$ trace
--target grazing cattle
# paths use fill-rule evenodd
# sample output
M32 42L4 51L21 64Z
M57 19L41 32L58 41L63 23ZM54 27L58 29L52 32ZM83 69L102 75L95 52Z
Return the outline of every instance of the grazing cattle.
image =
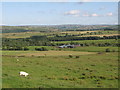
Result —
M19 72L20 76L25 76L25 77L29 75L29 74L23 71L21 71Z

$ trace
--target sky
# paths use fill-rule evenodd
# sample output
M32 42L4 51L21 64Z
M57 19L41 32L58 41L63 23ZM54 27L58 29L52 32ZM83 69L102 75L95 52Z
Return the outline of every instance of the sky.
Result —
M92 25L99 24L117 24L118 22L118 3L116 2L3 2L2 5L2 25L46 25L71 24Z

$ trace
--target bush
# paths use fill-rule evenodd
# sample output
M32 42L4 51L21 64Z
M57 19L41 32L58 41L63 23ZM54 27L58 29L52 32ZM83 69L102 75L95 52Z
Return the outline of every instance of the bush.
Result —
M76 58L79 58L81 56L76 56Z
M112 52L117 52L114 50L112 50Z
M29 50L29 48L25 47L24 50L25 51Z
M71 58L74 56L70 55L68 56Z
M110 49L108 48L104 51L109 52L110 52Z
M36 51L48 51L48 49L44 47L40 47L42 48L35 48Z

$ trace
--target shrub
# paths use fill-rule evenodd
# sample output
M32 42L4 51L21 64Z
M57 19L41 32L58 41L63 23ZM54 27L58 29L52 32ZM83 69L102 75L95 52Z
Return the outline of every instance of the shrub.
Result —
M69 54L69 58L72 58L74 56L70 55Z
M76 56L76 58L79 58L81 56Z
M69 80L74 81L78 80L77 79L76 77L72 77L70 78L69 79Z
M30 49L26 47L25 48L24 46L24 51L26 51Z
M65 77L64 75L63 80L69 80L69 79L66 75Z
M48 51L48 49L44 47L40 47L42 48L35 48L36 51Z
M8 74L3 74L3 76L8 76Z
M110 52L110 49L108 48L104 51L109 52Z
M112 50L112 52L117 52L114 50Z

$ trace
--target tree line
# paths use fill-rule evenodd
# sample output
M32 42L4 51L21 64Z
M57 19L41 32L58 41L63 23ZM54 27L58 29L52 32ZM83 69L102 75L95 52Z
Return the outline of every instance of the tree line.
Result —
M100 46L98 47L105 46L115 46L119 47L120 45L119 43L113 43L115 42L111 43L107 42L101 43L86 43L72 42L72 41L76 40L74 41L81 40L97 40L112 39L116 39L116 40L120 39L120 36L112 36L96 37L97 36L89 37L83 37L69 36L70 35L64 36L59 36L57 35L53 37L41 36L34 36L27 38L17 39L3 38L2 41L2 49L5 50L29 50L28 47L29 46L58 46L64 44L62 43L63 44L58 43L54 43L55 40L55 42L58 41L71 41L70 45L71 44L80 44L80 46Z

